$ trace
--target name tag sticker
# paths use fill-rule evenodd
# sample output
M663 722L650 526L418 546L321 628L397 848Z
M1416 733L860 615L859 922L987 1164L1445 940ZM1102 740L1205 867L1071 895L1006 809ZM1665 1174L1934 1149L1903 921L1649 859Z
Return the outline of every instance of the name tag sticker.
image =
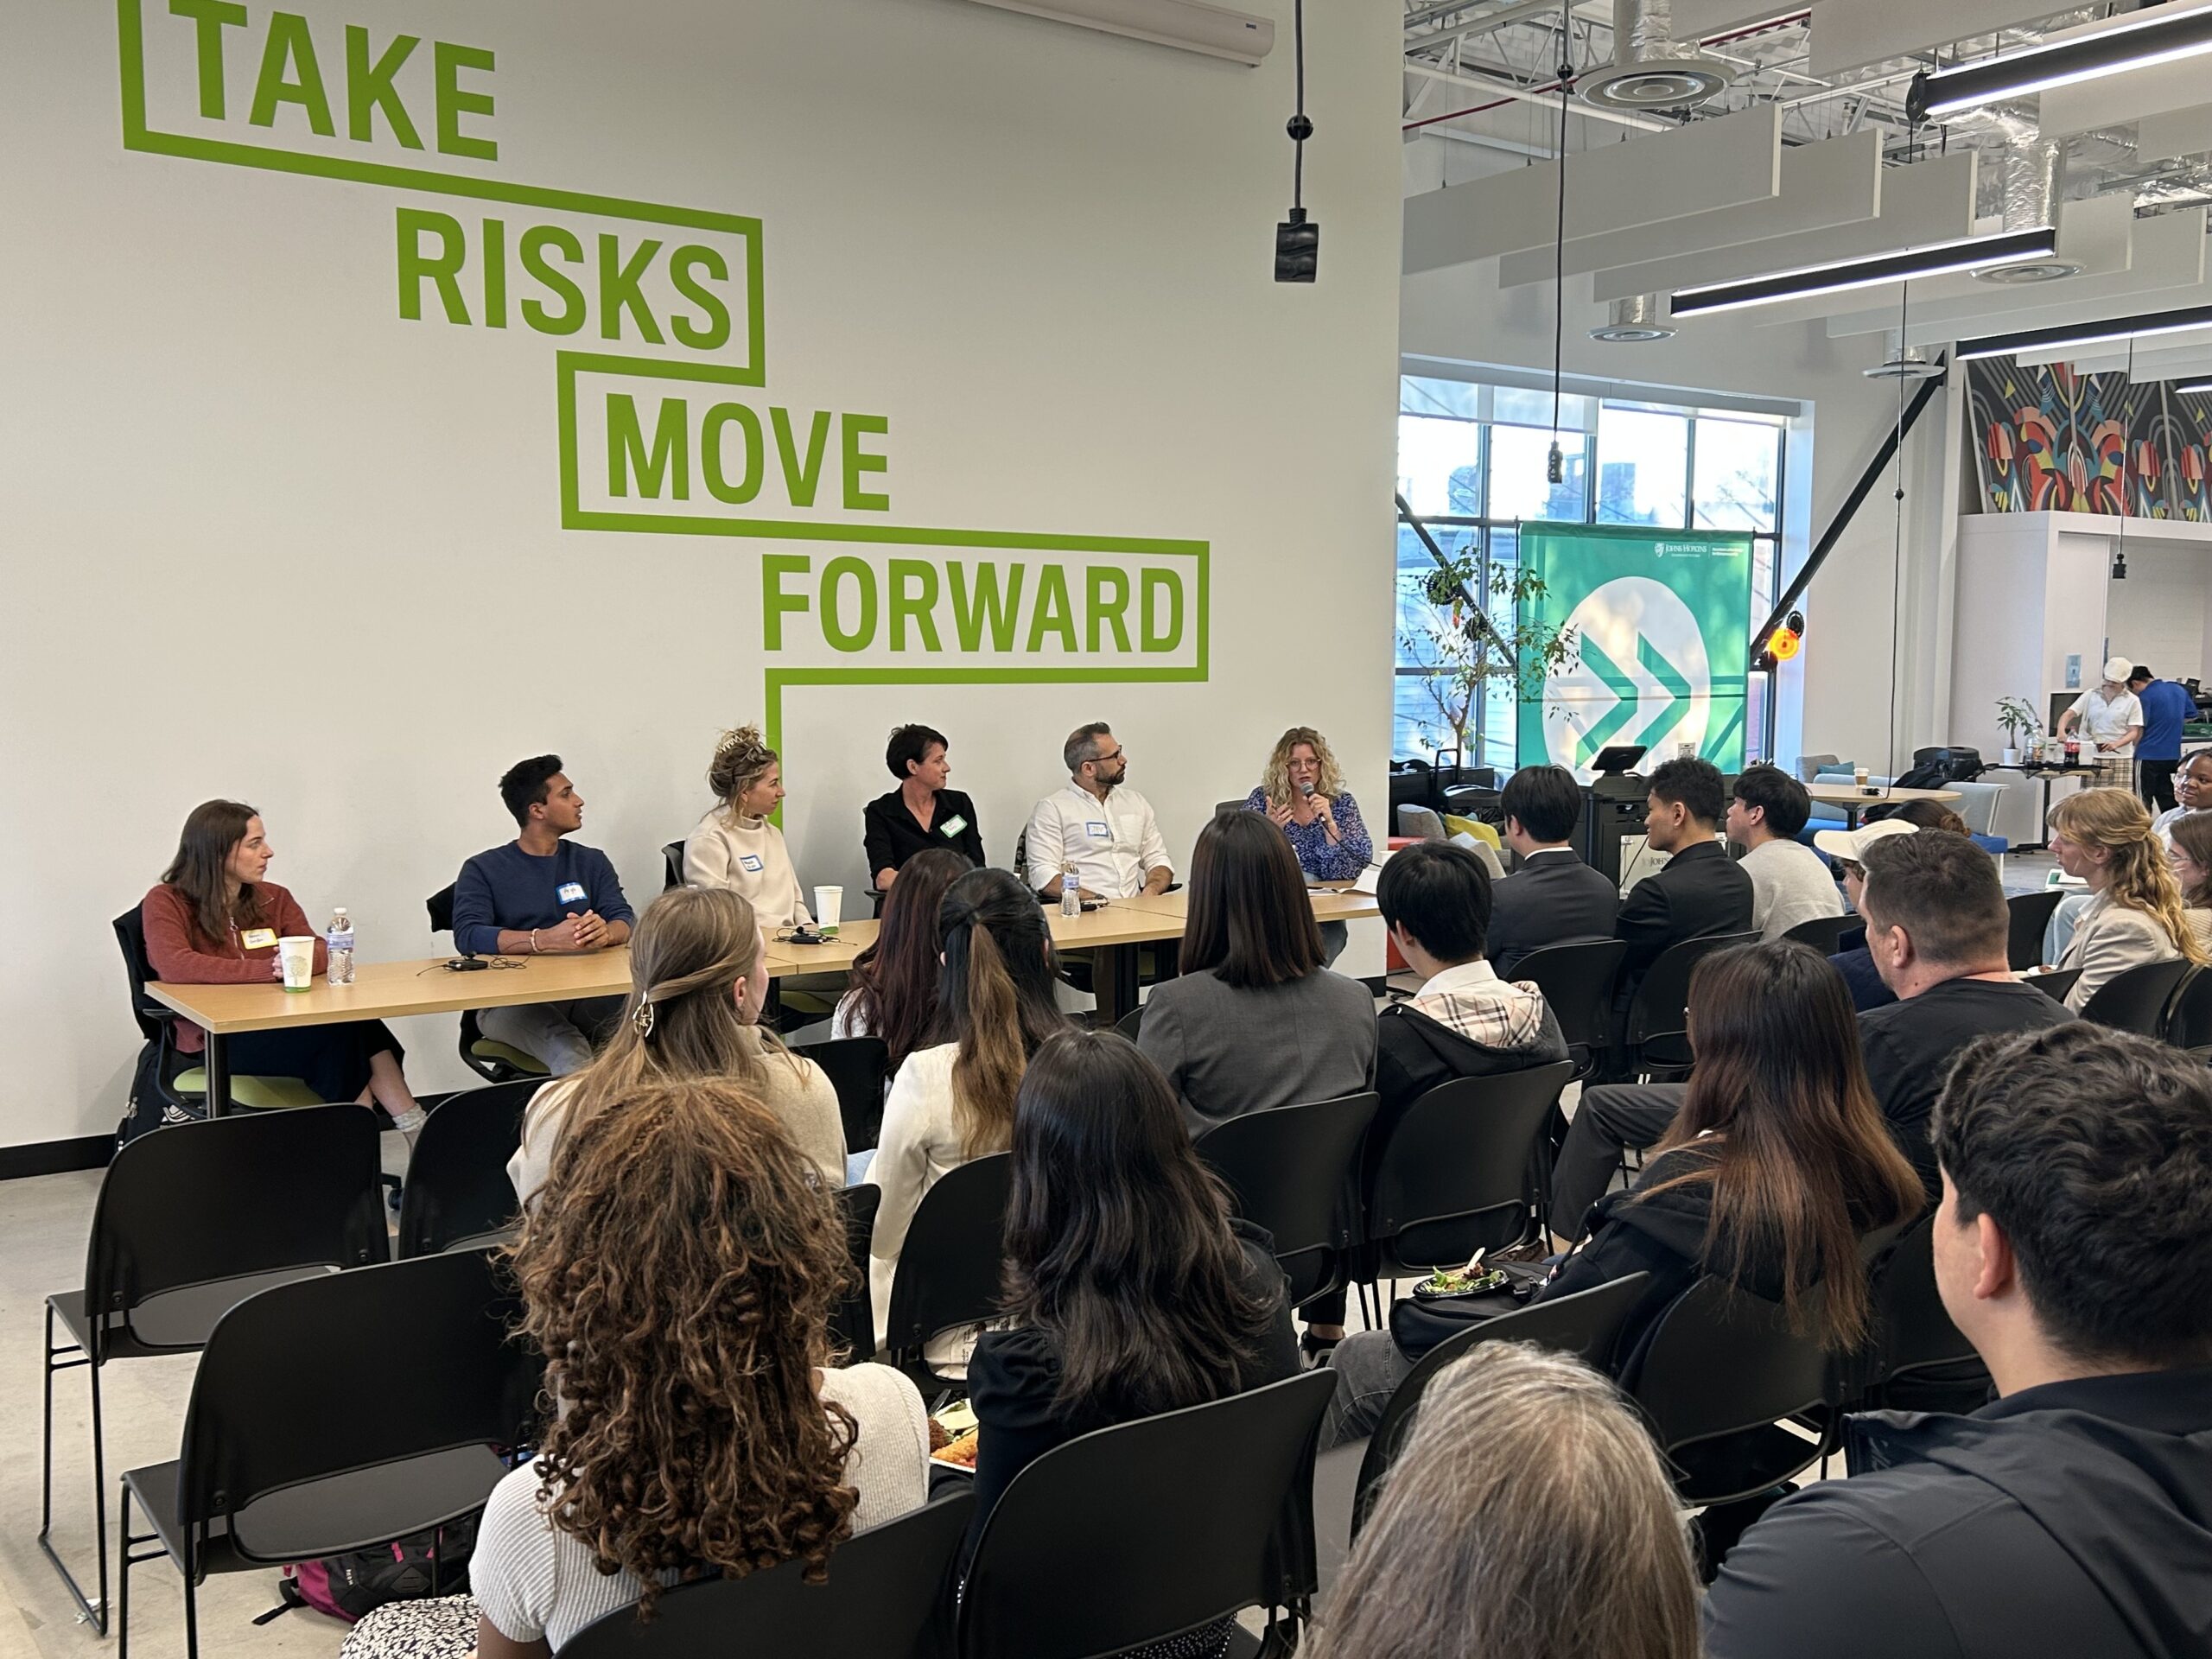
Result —
M756 874L761 872L764 867L763 861L759 855L741 855L740 861L741 867L748 872Z
M582 884L571 881L562 885L557 891L556 897L559 901L565 904L583 902L586 899L586 889Z
M968 827L967 822L963 817L956 816L940 826L940 832L948 838L956 837Z
M241 944L245 950L272 949L277 944L277 935L273 929L264 928L245 929L240 935Z
M1110 839L1110 830L1108 823L1101 821L1088 821L1085 825L1086 834L1094 838L1103 840Z

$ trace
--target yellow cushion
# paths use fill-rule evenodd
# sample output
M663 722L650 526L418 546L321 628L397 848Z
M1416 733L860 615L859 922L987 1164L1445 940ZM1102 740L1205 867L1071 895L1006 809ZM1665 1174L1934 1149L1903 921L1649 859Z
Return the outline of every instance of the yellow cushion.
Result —
M503 1063L518 1071L531 1076L548 1076L548 1068L542 1060L518 1048L497 1040L479 1038L471 1046L471 1052L476 1058Z
M230 1080L230 1096L233 1104L251 1109L270 1109L321 1104L318 1096L297 1078L234 1076ZM171 1085L179 1095L204 1097L207 1086L204 1068L194 1067L177 1074Z
M1495 849L1500 849L1502 843L1498 832L1495 828L1478 820L1455 815L1446 814L1441 816L1448 835L1468 834Z

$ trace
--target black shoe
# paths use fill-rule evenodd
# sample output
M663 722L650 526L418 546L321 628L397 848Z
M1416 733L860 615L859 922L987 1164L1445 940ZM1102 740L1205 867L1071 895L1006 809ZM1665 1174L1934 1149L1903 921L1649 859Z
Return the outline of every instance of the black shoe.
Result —
M1301 1333L1300 1339L1300 1349L1301 1358L1309 1369L1317 1368L1326 1363L1328 1357L1342 1339L1338 1338L1320 1338L1309 1332Z

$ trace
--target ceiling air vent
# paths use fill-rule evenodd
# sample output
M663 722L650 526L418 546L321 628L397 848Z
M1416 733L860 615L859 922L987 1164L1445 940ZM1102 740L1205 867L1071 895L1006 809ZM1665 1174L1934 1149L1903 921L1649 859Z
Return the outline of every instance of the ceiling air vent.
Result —
M1674 42L1671 36L1671 0L1615 0L1613 62L1586 73L1576 81L1576 91L1586 101L1609 109L1631 111L1689 108L1713 99L1731 84L1731 67L1696 48Z

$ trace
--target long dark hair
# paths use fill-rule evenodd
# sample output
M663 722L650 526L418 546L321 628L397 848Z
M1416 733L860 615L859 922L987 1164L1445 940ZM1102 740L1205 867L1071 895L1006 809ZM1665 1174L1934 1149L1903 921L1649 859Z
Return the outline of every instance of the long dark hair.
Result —
M901 868L885 902L877 938L856 957L849 971L855 1012L866 1030L886 1042L890 1066L894 1071L912 1050L924 1045L938 1020L939 944L938 917L944 895L958 877L975 867L966 856L948 848L929 848L911 856Z
M194 917L202 933L213 941L224 942L233 923L242 925L261 919L261 904L254 884L242 884L234 903L227 891L227 868L230 853L245 837L251 820L259 815L256 808L233 801L215 798L194 807L184 823L176 854L160 880L181 891L192 906Z
M1071 1024L1055 1004L1049 935L1038 899L1011 872L984 868L963 874L947 888L939 910L939 936L944 959L939 982L940 1039L958 1045L951 1072L954 1116L967 1157L1005 1149L1011 1135L1017 1092L1030 1055Z
M1298 861L1285 833L1259 812L1239 809L1220 813L1201 830L1194 848L1181 957L1184 973L1212 970L1224 983L1238 988L1272 986L1302 978L1325 965L1325 952Z
M1236 1391L1276 1313L1273 1298L1250 1282L1242 1247L1230 1228L1227 1192L1193 1151L1173 1089L1154 1065L1117 1034L1070 1028L1038 1049L1020 1087L1013 1137L1013 1176L1005 1234L1005 1312L1056 1337L1062 1364L1058 1401L1062 1412L1124 1420L1211 1401Z
M1850 995L1839 971L1802 945L1777 940L1716 952L1701 961L1692 974L1688 1007L1695 1064L1681 1110L1656 1150L1697 1159L1702 1166L1644 1189L1638 1198L1696 1182L1713 1187L1703 1258L1711 1270L1740 1280L1758 1256L1779 1256L1785 1304L1793 1327L1806 1328L1802 1296L1817 1285L1826 1290L1817 1334L1832 1351L1853 1348L1866 1333L1869 1298L1858 1238L1917 1215L1926 1201L1920 1180L1888 1135L1867 1082Z

